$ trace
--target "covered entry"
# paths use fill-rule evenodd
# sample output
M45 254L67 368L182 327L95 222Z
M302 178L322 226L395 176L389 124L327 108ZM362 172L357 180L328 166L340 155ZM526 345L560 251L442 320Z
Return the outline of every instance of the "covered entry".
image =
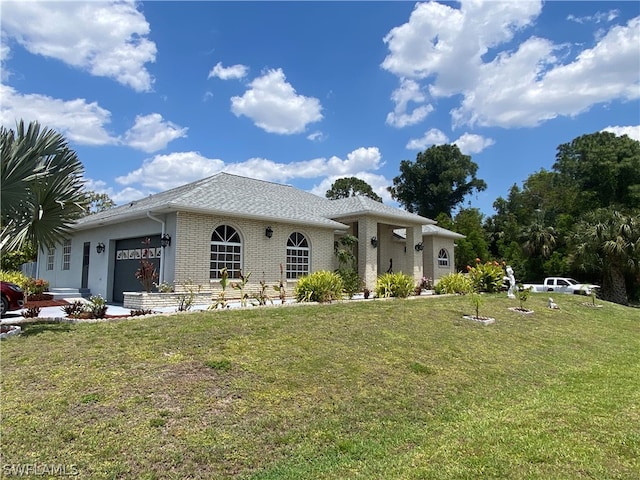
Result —
M114 279L112 301L115 303L123 303L124 299L123 292L128 291L142 291L142 286L139 280L135 278L135 273L140 267L141 260L145 258L154 265L158 273L160 269L161 248L160 243L160 235L118 240L115 245ZM149 245L145 245L145 241L148 237L150 241Z

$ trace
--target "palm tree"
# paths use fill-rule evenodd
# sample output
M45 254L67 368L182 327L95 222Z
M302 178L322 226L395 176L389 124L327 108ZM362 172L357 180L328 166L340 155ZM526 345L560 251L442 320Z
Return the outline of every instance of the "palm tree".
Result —
M624 305L628 304L628 298L625 279L625 273L636 273L640 271L640 211L636 210L627 214L609 208L596 210L587 214L584 220L579 224L574 237L574 242L576 246L573 258L574 263L583 269L594 270L602 274L602 297L607 300Z
M12 129L0 128L1 169L1 194L0 249L4 252L20 248L27 240L40 247L52 247L66 238L74 221L83 215L87 203L82 176L84 169L75 152L69 148L65 139L62 135L48 128L41 128L38 122L31 122L26 129L23 121L19 121L15 133Z
M526 228L522 235L524 241L523 248L526 254L531 257L536 256L540 256L547 259L551 254L556 244L556 233L552 226L546 227L538 222L534 222Z

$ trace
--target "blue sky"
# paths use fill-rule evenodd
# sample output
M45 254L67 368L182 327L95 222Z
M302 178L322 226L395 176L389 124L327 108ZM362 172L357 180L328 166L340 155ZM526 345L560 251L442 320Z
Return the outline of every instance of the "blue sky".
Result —
M478 176L488 182L487 190L468 198L468 204L491 216L493 201L536 171L553 166L557 146L583 134L606 130L640 139L640 2L566 2L492 1L454 2L12 2L0 2L1 48L0 124L13 129L18 119L35 120L64 134L83 162L88 187L123 203L223 171L291 185L322 195L338 177L355 176L368 182L387 204L395 205L385 189L399 173L399 163L434 144L455 143L479 165Z

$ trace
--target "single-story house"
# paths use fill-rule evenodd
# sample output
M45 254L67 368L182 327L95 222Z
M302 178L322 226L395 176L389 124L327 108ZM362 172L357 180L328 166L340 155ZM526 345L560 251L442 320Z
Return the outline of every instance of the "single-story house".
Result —
M158 283L172 283L178 291L187 284L197 285L205 292L213 292L220 288L220 271L225 266L231 278L252 273L248 287L258 291L260 281L276 285L282 277L291 293L298 277L320 270L333 270L338 267L333 245L342 235L351 234L359 239L355 251L358 272L368 288L373 289L378 275L390 270L409 274L418 281L424 276L436 280L454 270L454 241L463 236L436 226L433 220L359 196L336 200L329 200L290 186L223 173L82 218L73 226L72 235L59 247L38 252L38 276L48 281L51 288L72 288L102 296L110 302L126 304L124 292L141 292L141 283L134 277L142 259L146 258L155 265L159 276Z

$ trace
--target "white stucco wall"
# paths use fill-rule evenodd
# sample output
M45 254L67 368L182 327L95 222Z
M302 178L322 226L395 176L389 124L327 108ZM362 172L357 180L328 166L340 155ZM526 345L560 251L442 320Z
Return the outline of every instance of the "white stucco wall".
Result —
M74 232L71 238L71 258L69 270L63 270L63 248L61 244L55 247L54 270L47 270L47 251L40 251L38 257L38 277L48 281L51 288L69 288L80 289L82 278L83 246L85 242L90 242L90 253L88 283L87 287L93 295L100 295L110 301L113 287L113 276L115 257L114 251L116 241L121 239L160 234L162 228L161 224L148 218L144 218L112 225ZM173 262L171 248L166 248L165 253L165 273L173 273ZM174 236L175 222L175 217L166 216L167 232ZM105 252L98 254L95 247L101 242L105 244Z

